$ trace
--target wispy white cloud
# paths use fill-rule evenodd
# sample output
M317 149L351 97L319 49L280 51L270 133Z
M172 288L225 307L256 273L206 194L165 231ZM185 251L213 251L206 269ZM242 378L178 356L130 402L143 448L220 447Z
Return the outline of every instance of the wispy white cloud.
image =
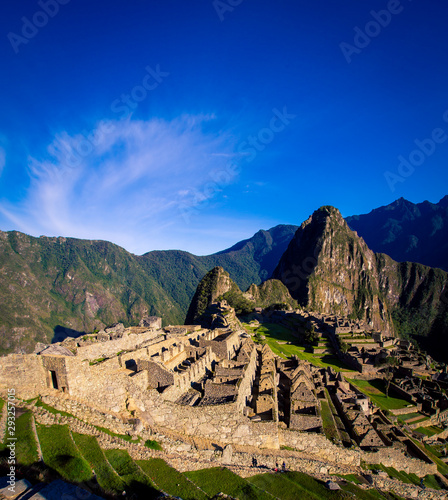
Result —
M203 122L213 120L213 115L189 116L185 115L170 122L157 119L146 121L129 120L101 122L89 135L70 135L64 132L56 135L45 158L29 157L30 185L25 199L18 204L2 203L1 214L13 224L15 228L35 235L46 234L111 240L136 253L163 247L171 242L176 231L185 231L186 223L182 210L192 193L203 193L207 197L214 197L220 190L208 191L203 188L217 172L227 172L229 159L234 156L233 144L229 136L221 131L213 135L209 122L204 133ZM233 174L225 181L229 183L237 181L237 174Z

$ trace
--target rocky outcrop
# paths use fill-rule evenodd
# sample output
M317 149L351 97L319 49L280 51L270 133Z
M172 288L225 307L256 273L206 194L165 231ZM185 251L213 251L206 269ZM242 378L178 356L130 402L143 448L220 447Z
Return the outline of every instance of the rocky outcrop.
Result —
M286 286L278 280L269 280L259 286L252 284L249 288L247 292L243 293L229 275L223 268L218 266L214 268L206 274L199 284L190 306L186 319L185 324L191 324L200 323L208 327L210 322L209 319L210 314L216 314L209 308L218 301L225 300L232 309L238 314L246 314L251 312L256 307L268 307L277 304L285 308L297 307L297 303L291 296Z

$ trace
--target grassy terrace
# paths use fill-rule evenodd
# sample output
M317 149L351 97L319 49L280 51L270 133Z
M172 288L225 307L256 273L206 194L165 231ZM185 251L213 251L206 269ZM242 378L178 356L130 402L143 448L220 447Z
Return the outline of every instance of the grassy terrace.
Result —
M285 359L294 355L298 356L299 358L310 362L319 367L324 368L331 367L336 371L345 371L355 373L355 371L350 369L335 356L328 355L320 356L316 354L306 352L304 347L296 345L298 340L289 329L281 325L269 323L264 323L257 327L252 326L246 323L242 323L248 333L255 335L257 334L265 336L264 342L268 344L274 353ZM285 344L280 342L292 342L292 344Z
M103 490L118 494L122 493L125 489L125 483L114 470L107 461L103 452L94 436L91 436L73 433L73 438L78 448L81 452L86 460L91 464L96 474L98 483Z
M366 395L379 407L384 410L399 409L406 408L409 404L409 402L402 399L390 396L386 397L386 389L384 381L379 379L370 381L362 380L349 379L350 382Z
M140 460L136 461L137 464L143 471L157 486L159 488L170 495L182 498L184 500L206 500L209 498L205 493L189 480L181 473L167 464L163 459L152 459L150 460Z
M45 464L54 469L65 479L69 481L78 482L89 481L92 477L92 472L89 463L85 460L72 440L68 426L64 425L55 425L48 427L42 425L36 424L37 431L42 451Z
M133 493L138 498L149 498L147 499L157 498L160 494L148 476L142 472L142 471L132 459L126 450L112 449L104 452L108 461L126 485L126 492L132 496Z
M328 402L322 399L321 404L321 413L323 429L326 437L333 442L338 440L339 436L335 425L330 407Z
M196 471L188 472L183 474L192 481L206 493L210 498L222 492L240 500L271 500L274 498L281 498L276 494L275 496L265 491L263 487L242 478L225 468L213 468Z
M413 473L409 474L403 471L399 471L391 467L387 467L382 464L370 464L367 469L374 470L380 470L384 471L391 477L397 479L402 482L410 484L419 485L421 484L421 479L417 475ZM424 484L428 487L438 490L441 488L437 480L434 475L427 475L424 479Z
M443 430L442 428L435 426L431 426L427 427L419 427L414 430L417 432L419 432L426 435L427 436L431 437L442 432Z
M6 438L13 437L17 438L15 451L17 463L25 465L30 465L38 461L37 443L35 437L32 427L32 415L30 412L26 412L16 418L15 423L15 435L10 435L7 429L4 437L2 436L4 443L0 443L0 456L4 455L9 457L9 448L5 448L7 443Z
M323 483L305 474L298 472L287 472L285 473L271 473L253 476L247 479L248 482L270 493L277 498L281 500L296 500L335 499L333 500L352 499L354 498L363 500L386 499L395 499L400 497L390 494L383 494L375 490L364 490L353 484L349 484L341 485L342 490L336 491L331 491L327 489Z
M31 412L26 412L18 417L15 422L16 426L15 428L17 440L16 445L16 456L19 463L26 465L30 465L38 461L38 457L37 444L32 425L33 425L33 416Z

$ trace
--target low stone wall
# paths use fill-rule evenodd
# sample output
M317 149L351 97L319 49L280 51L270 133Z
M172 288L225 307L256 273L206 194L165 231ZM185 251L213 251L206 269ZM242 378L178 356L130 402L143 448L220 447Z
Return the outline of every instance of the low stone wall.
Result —
M315 433L304 433L288 430L278 429L280 446L287 446L314 456L318 457L322 460L343 465L348 465L359 466L361 461L361 455L359 450L350 450L336 445L330 442L324 435Z
M412 404L415 404L415 400L412 395L411 395L394 383L392 381L390 384L390 392L393 393L397 394L399 397Z
M361 459L369 464L382 464L387 467L392 467L397 470L415 474L419 477L423 477L430 474L437 474L437 465L433 463L430 464L418 459L409 457L400 449L389 447L380 449L376 452L362 452Z
M146 341L153 340L158 337L160 332L149 331L141 334L128 334L126 331L121 338L114 340L110 340L106 342L97 342L92 344L77 348L77 356L81 357L81 359L95 360L103 357L107 357L115 355L120 351L136 349L141 344ZM162 341L164 337L160 337Z
M420 409L416 406L412 406L412 407L396 409L390 409L389 411L394 415L401 415L411 413L415 412L413 411ZM421 410L421 406L420 404L420 408Z

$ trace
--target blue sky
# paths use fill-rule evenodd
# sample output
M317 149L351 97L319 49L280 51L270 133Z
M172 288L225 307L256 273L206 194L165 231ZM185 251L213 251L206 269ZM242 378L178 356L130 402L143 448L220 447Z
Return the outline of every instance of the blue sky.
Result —
M154 249L180 248L198 254L212 253L279 223L300 224L318 207L327 203L338 207L344 216L363 213L403 196L413 202L437 201L448 192L448 36L446 32L447 4L418 0L307 2L299 0L143 1L26 0L4 3L0 20L0 104L0 230L19 230L36 236L49 235L110 240L137 254Z

